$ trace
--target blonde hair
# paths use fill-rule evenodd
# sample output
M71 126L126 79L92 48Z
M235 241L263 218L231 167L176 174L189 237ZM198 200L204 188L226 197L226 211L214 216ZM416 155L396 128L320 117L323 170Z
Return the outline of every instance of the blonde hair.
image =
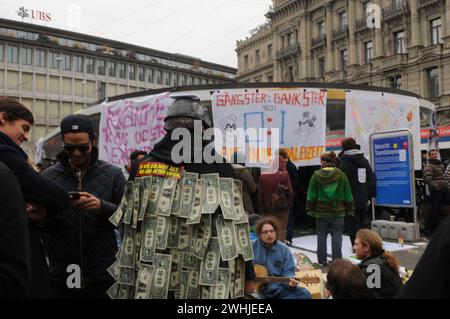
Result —
M390 252L384 251L383 247L383 243L381 237L375 232L371 230L367 229L362 229L357 232L356 237L361 241L362 245L369 247L372 254L382 255L385 258L388 265L396 274L399 274L399 263L396 257Z

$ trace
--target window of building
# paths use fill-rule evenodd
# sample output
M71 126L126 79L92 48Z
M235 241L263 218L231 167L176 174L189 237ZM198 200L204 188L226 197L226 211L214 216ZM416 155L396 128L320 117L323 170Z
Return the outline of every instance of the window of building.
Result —
M97 62L97 71L98 75L106 75L106 61L101 59L98 59Z
M93 74L95 73L95 59L93 58L86 57L86 73Z
M273 56L272 49L272 44L269 44L267 47L267 54L268 60L271 60Z
M404 41L404 31L402 31L394 33L395 49L395 54L401 54L406 53L406 49Z
M320 57L318 60L318 65L319 77L323 77L325 72L325 57Z
M401 89L401 85L402 79L401 75L394 75L388 78L389 84L390 87L396 89Z
M182 75L181 84L182 86L186 85L187 81L187 76L186 75Z
M364 43L365 52L364 53L365 63L367 64L371 63L373 50L373 46L372 41L367 41L369 42Z
M171 80L172 74L169 72L164 72L165 84L166 86L170 86L171 84Z
M291 32L287 34L287 43L289 47L291 47L295 45L294 33Z
M58 53L53 51L49 51L48 58L48 64L49 68L56 69L58 69L59 68L58 63Z
M8 45L7 50L7 59L8 63L15 64L19 63L18 62L18 48L19 47L15 46Z
M345 50L340 51L341 68L341 71L345 71L348 64L348 52L345 48Z
M255 53L255 61L256 65L259 65L260 63L260 50L256 50Z
M157 84L162 84L162 72L161 70L157 70L157 74L156 78Z
M21 64L24 65L32 65L33 63L32 59L33 53L32 55L33 51L32 48L22 47L21 52Z
M432 68L434 69L430 69L426 70L427 75L428 89L429 97L434 97L439 96L439 81L438 68Z
M244 69L248 69L249 67L249 57L250 56L246 55L244 57Z
M3 62L4 56L4 45L2 44L0 44L0 62Z
M36 49L35 53L36 65L36 66L41 67L46 67L46 51L41 49Z
M134 65L129 65L129 79L131 80L135 80L136 78L136 66Z
M339 13L339 25L340 29L344 29L348 24L347 18L347 14L346 11L342 11L344 12Z
M75 72L83 73L81 72L85 71L83 69L83 57L81 56L74 56L74 62Z
M324 21L320 21L320 23L319 21L317 25L318 31L318 35L321 39L322 38L325 36L325 23Z
M63 70L70 71L71 69L71 64L72 60L71 55L67 54L63 54L62 57L62 66Z
M119 71L119 78L125 79L126 77L126 64L124 63L119 63L118 69Z
M139 81L140 81L144 82L145 80L145 68L143 67L139 67L138 70L138 75Z
M148 81L149 83L153 83L154 81L154 70L152 69L148 69Z
M269 82L273 82L273 75L268 75L267 78L268 83Z
M116 76L116 62L112 61L108 61L108 73L109 77L111 77L115 78Z
M438 18L430 21L431 35L431 39L432 45L440 43L444 43L442 41L442 29L441 18Z

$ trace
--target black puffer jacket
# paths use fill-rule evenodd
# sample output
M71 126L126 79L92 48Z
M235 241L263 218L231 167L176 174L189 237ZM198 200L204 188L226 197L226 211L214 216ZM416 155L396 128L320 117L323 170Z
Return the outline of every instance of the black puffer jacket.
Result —
M60 162L44 171L44 175L62 186L69 191L81 190L92 194L102 200L102 206L99 212L89 212L72 209L65 210L57 217L51 220L47 228L49 234L46 246L50 261L50 273L54 280L66 280L67 276L66 269L69 264L76 264L81 266L82 276L82 283L88 284L92 282L100 281L110 278L106 270L114 261L117 250L117 245L113 226L108 219L115 211L122 198L126 181L120 169L108 163L97 159L98 150L93 148L93 160L91 166L85 174L80 183L73 170L69 167L67 155L62 152L59 156Z
M345 151L343 158L342 156L341 160L340 169L345 173L349 181L351 188L354 201L355 209L362 209L367 207L368 200L376 196L376 179L372 169L368 161L364 156L363 152L356 150ZM360 174L361 178L365 175L365 183L361 183L358 173L359 169L365 170L364 174Z

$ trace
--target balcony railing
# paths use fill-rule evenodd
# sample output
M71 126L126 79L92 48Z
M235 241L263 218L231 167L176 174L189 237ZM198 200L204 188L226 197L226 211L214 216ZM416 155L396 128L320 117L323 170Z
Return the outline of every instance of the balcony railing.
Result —
M440 102L440 98L439 96L437 97L430 97L425 99L429 101L432 103L437 107L439 107L441 103Z
M430 54L434 54L441 55L442 53L442 44L439 43L425 48L420 50L419 56L421 57Z
M345 26L341 26L338 28L332 31L332 34L333 40L338 40L340 39L348 36L348 27L346 24Z
M311 42L311 47L313 48L317 48L325 45L326 43L326 36L324 35L319 35L319 36L312 39Z
M381 68L382 70L386 70L397 67L398 66L407 62L407 54L395 54L395 55L385 58L382 63Z
M284 48L277 50L277 55L276 53L277 59L281 59L287 57L291 55L300 54L301 50L300 51L300 46L297 44L292 44Z
M418 8L420 9L424 8L428 6L432 6L432 5L440 3L444 3L444 1L442 0L418 0L417 5Z
M364 31L362 30L368 29L367 21L367 17L365 17L356 21L355 28L356 32L357 32Z
M391 0L391 3L387 6L382 9L382 20L384 21L397 18L401 16L405 15L409 13L409 6L406 0Z

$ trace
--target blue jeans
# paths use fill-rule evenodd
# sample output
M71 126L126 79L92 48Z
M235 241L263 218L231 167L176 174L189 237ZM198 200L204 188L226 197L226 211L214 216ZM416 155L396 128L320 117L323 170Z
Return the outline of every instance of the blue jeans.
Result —
M260 295L262 299L311 299L311 295L308 290L302 287L298 286L294 288L286 287L283 286L281 289L277 290L277 294L267 294L269 295L264 294L264 290L262 291Z
M330 232L332 239L332 258L333 260L342 258L342 235L344 228L344 218L342 217L340 218L316 218L317 236L317 252L318 262L323 265L327 265L327 236Z

